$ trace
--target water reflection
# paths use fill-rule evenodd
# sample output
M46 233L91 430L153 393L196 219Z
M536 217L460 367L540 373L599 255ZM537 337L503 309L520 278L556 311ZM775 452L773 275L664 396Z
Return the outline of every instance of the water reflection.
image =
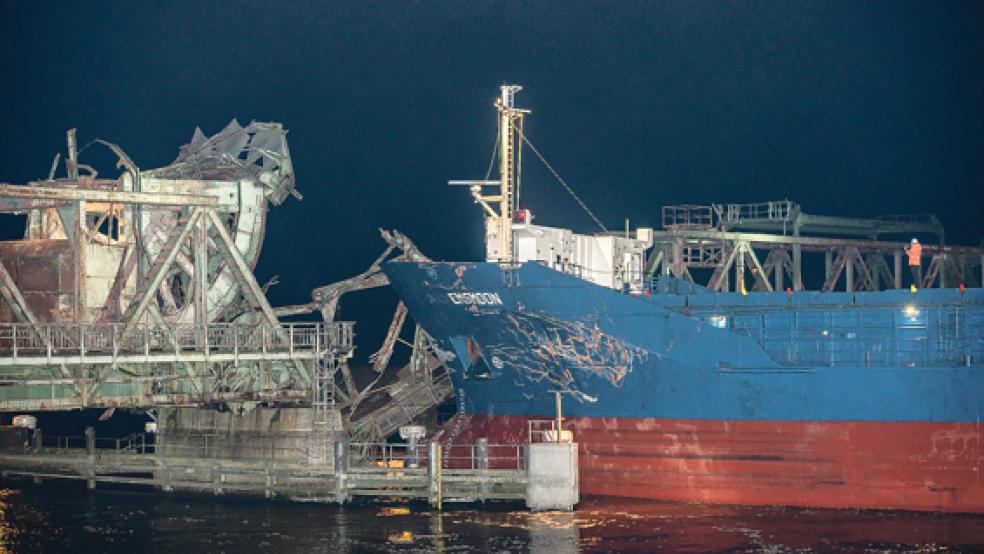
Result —
M576 550L579 544L579 526L578 521L574 513L555 512L547 512L539 514L528 514L529 523L528 528L530 549L535 552L570 552Z
M11 551L9 547L10 543L14 540L17 530L17 528L8 521L8 504L17 494L17 490L5 489L0 489L0 554L5 554Z
M372 504L338 506L245 499L167 495L119 490L98 490L91 494L79 483L49 483L0 490L0 552L122 550L176 552L200 551L221 552L257 551L296 552L666 552L907 551L976 551L984 548L984 517L977 515L931 514L702 506L605 499L585 499L575 513L548 512L530 513L514 505L493 504L477 511L460 505L438 512L420 504L409 507Z

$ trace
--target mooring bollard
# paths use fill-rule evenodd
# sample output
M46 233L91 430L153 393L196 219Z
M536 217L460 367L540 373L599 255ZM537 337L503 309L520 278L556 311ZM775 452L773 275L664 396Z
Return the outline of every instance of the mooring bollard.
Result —
M483 470L489 469L488 439L484 437L476 438L475 451L474 469ZM487 496L489 487L486 475L482 475L478 486L479 494L479 500L484 502Z
M406 467L411 468L415 468L419 467L418 444L419 437L415 434L411 434L408 439L408 447L407 445L408 452L405 461Z
M345 502L348 498L346 479L348 469L349 455L349 444L347 440L342 440L334 443L334 465L335 487L335 495L336 501L340 504Z
M90 426L85 428L85 445L87 457L87 488L91 490L95 489L96 483L94 477L95 473L94 469L95 457L95 432L94 428Z
M31 451L36 454L41 452L42 444L42 432L40 428L36 428L32 430L31 445ZM32 480L35 485L40 485L42 482L42 478L37 475L33 475Z
M31 445L33 453L37 453L41 452L43 439L42 438L42 430L39 428L35 428L32 433Z
M167 459L166 458L159 459L159 468L161 488L163 492L173 492L173 488L171 484L170 472L167 466L166 468L165 462L162 461Z
M218 465L212 467L211 474L213 493L215 495L221 495L225 493L223 485L226 481L226 476Z
M413 468L419 468L419 453L418 448L420 439L426 435L426 427L419 425L406 425L399 428L399 434L402 439L407 440L407 452L404 460L406 467Z
M90 426L91 427L86 427L84 432L85 438L85 442L86 454L89 456L94 456L95 452L95 432L94 428Z
M476 438L476 448L475 469L488 469L488 439L484 437Z

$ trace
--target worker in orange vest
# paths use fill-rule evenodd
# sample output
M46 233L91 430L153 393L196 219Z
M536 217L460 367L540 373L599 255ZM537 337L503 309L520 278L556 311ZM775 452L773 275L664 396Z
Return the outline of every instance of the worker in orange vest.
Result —
M909 261L909 265L913 280L913 287L918 287L922 286L921 267L921 255L922 247L917 238L912 238L909 248L905 249Z

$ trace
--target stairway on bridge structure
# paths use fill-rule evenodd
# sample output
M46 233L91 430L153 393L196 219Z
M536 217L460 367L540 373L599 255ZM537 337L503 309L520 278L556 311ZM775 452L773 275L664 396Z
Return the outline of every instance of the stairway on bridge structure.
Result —
M453 393L452 383L443 366L435 358L428 356L426 366L415 371L412 363L400 370L395 381L382 389L378 395L358 410L350 425L349 434L353 442L374 442L382 440L398 431L401 426L413 423L426 413L452 397Z

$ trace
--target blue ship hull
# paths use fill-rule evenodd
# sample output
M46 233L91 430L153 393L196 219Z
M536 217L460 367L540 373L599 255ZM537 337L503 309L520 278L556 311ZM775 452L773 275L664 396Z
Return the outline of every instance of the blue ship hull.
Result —
M586 492L722 502L984 511L980 420L984 397L984 291L942 289L853 293L713 293L682 282L665 281L663 286L677 291L634 296L604 288L530 262L505 269L494 263L399 263L386 264L384 271L414 317L445 351L458 397L458 436L466 419L477 433L516 437L525 432L526 419L552 416L555 391L564 393L564 416L573 419L582 453L582 484ZM711 467L691 468L682 455L710 456ZM856 474L871 466L884 468L881 478ZM753 476L776 471L787 479L761 481ZM867 446L887 439L880 452L861 455ZM793 463L807 451L814 457ZM956 437L942 446L939 436ZM794 466L768 466L769 460ZM691 435L680 440L681 428Z

